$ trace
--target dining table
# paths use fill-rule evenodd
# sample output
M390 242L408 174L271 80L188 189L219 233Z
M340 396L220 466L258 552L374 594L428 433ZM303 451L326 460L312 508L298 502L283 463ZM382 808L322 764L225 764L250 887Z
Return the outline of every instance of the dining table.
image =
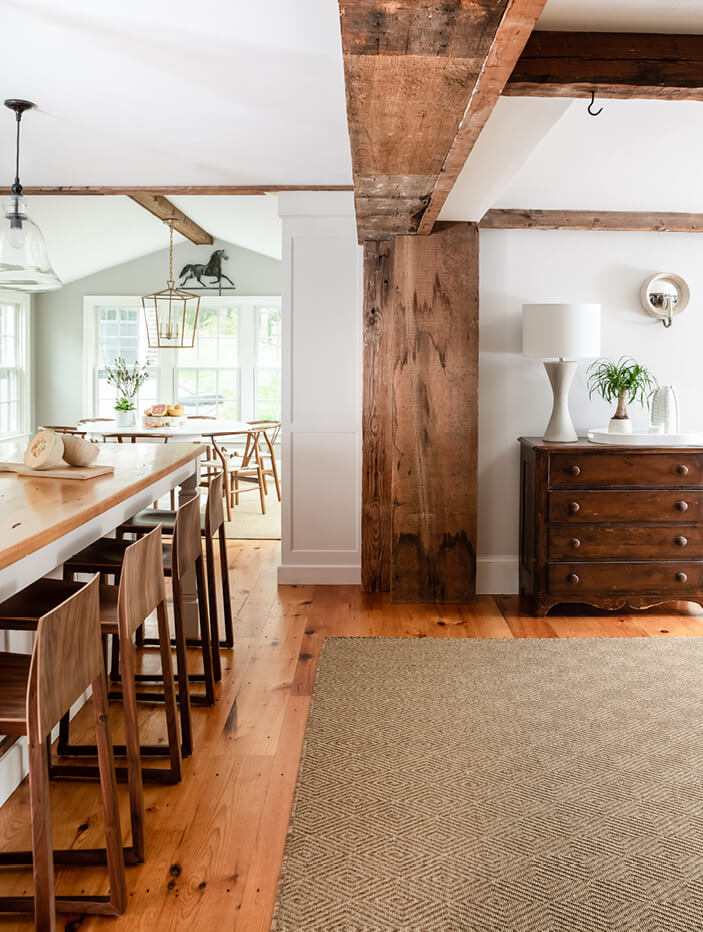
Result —
M147 427L142 424L127 426L118 425L117 421L104 419L82 419L76 427L96 439L116 439L118 443L157 440L169 443L175 440L208 441L212 456L207 457L218 463L224 474L225 506L228 520L232 520L232 508L229 492L230 461L222 441L244 442L246 455L260 456L259 440L266 428L256 424L210 417L188 416L176 419L166 419L172 422L160 427ZM241 465L248 465L244 460Z

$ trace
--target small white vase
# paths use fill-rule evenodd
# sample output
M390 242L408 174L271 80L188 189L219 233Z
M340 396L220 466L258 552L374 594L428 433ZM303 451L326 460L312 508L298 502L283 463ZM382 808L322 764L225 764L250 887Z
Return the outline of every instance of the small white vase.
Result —
M677 395L673 386L661 386L653 393L651 405L651 420L653 425L662 426L664 434L679 433L679 419Z
M610 418L608 429L609 433L628 434L632 434L632 421L628 418Z
M129 427L135 424L135 411L125 411L115 410L115 419L117 427Z

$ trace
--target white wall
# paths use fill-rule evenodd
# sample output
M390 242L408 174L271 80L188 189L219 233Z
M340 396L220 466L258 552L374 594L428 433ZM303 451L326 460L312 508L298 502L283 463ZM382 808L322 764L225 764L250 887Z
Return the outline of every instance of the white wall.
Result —
M480 235L479 482L478 585L480 592L517 592L519 435L542 435L551 409L551 393L541 361L521 356L521 304L554 301L597 302L602 304L602 356L631 355L651 369L661 383L675 385L678 394L683 429L703 429L703 382L700 359L703 340L703 236L691 234L619 233L554 231L483 231ZM677 272L686 279L691 289L691 303L669 330L645 314L638 294L645 279L656 272ZM591 427L606 426L611 410L601 399L587 400L585 362L579 369L570 397L571 413L579 435ZM633 405L630 412L635 426L647 426L647 411Z
M37 295L35 302L34 328L36 423L69 424L87 415L83 408L83 351L84 297L88 295L140 295L164 288L168 271L168 253L166 249L94 274L65 285L60 291ZM215 248L226 248L229 259L224 265L224 270L235 283L237 291L229 292L235 300L238 295L276 295L281 293L281 261L220 241L216 240L212 246L195 246L189 242L174 246L174 269L176 273L187 262L205 262Z
M283 222L282 480L283 490L281 566L278 575L279 583L339 584L360 582L361 448L362 252L358 245L352 193L342 192L285 192L279 195L279 209Z

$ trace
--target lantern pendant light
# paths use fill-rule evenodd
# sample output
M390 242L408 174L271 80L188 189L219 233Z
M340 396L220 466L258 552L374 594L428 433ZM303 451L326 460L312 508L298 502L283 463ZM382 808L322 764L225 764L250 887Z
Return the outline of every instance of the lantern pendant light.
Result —
M44 238L38 226L29 218L27 201L22 195L23 190L19 175L20 127L23 113L35 107L34 102L18 99L9 99L4 101L5 106L16 114L16 173L10 196L3 203L4 220L0 229L0 287L30 293L53 291L63 285L50 263Z
M192 348L194 344L199 310L200 296L174 287L173 268L173 219L167 219L170 232L169 259L169 274L167 289L142 297L149 348Z

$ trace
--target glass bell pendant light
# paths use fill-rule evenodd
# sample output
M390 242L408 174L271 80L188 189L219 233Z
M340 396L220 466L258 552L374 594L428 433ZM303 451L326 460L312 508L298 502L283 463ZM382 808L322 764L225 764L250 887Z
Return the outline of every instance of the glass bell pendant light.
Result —
M16 114L16 173L10 196L3 203L4 218L0 223L0 287L23 292L45 292L58 289L63 285L50 263L44 238L38 226L29 218L27 201L22 195L22 187L19 176L19 150L21 117L26 110L34 108L35 104L25 100L11 99L3 101L5 105Z

